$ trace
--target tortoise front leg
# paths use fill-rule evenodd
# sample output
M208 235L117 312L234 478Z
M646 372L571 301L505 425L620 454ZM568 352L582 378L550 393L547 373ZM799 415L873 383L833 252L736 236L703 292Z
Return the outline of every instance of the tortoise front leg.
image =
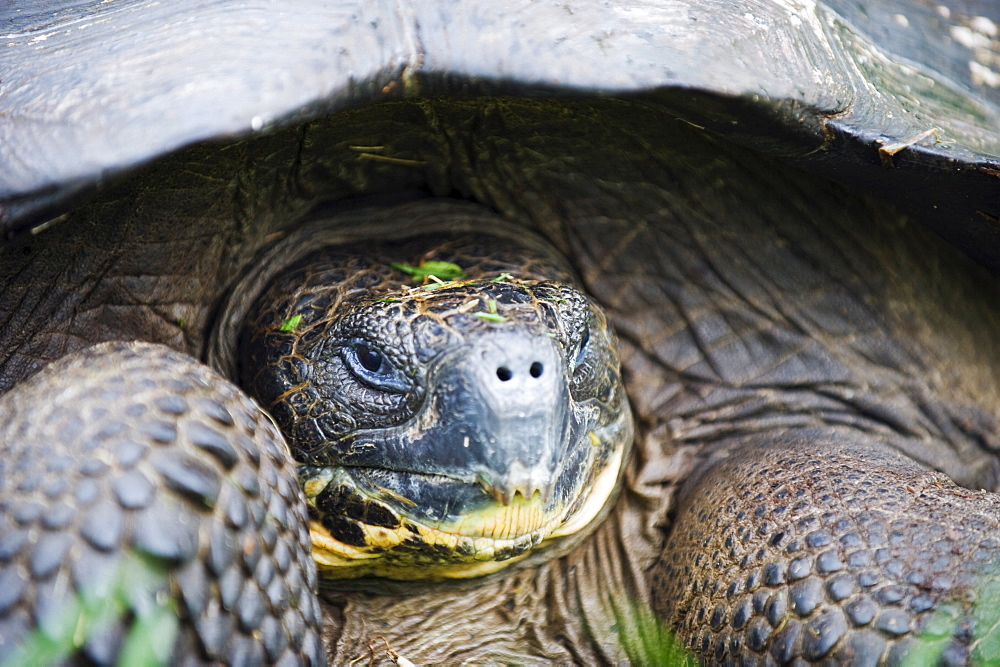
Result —
M304 503L292 460L280 435L264 414L234 386L191 358L159 345L108 343L60 359L0 399L0 646L0 659L23 665L77 659L103 664L132 659L144 652L160 662L324 663L318 633L320 613Z
M921 664L960 664L996 657L1000 600L1000 494L962 489L941 473L930 471L878 441L846 430L801 429L774 436L746 436L723 443L721 455L703 465L704 474L680 493L678 514L660 562L652 573L659 609L690 650L712 662L787 664L803 661L861 665L898 664L907 656Z

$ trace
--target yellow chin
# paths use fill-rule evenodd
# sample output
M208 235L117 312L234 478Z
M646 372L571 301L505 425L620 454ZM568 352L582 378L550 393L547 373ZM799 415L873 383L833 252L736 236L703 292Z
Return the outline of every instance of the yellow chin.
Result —
M527 557L533 550L559 539L578 533L597 519L616 489L625 449L619 448L588 492L586 501L569 518L562 514L546 516L538 493L527 500L517 493L508 505L494 504L445 526L431 527L404 519L395 529L359 523L364 535L365 546L351 546L337 539L318 521L310 521L313 556L323 577L333 579L350 579L364 577L380 577L401 580L434 580L474 578L495 572Z

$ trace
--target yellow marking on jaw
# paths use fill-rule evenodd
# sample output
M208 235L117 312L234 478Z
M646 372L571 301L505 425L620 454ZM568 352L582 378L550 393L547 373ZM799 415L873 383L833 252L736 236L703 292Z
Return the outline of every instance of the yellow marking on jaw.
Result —
M618 448L605 468L594 482L586 500L573 517L549 535L549 540L573 534L579 531L592 522L599 514L615 491L618 485L618 479L624 459L624 448Z
M377 558L380 554L367 552L364 547L353 547L333 538L323 526L315 521L310 521L310 532L312 543L312 554L314 559L321 568L336 568L356 565L359 560Z
M351 561L374 559L416 537L429 547L444 546L452 555L451 560L463 560L470 563L494 560L497 551L515 546L515 539L534 533L541 540L563 521L561 515L546 518L540 496L536 495L531 501L525 501L516 493L514 502L509 506L494 505L464 518L455 525L438 528L404 521L394 528L355 523L363 531L365 546L359 547L346 544L334 538L319 521L310 522L314 558L321 567L333 568L352 567L359 564ZM408 526L417 529L415 534Z
M476 512L466 514L457 525L442 527L451 532L470 537L488 537L494 540L509 540L515 536L536 532L546 525L561 521L561 516L546 516L543 502L538 492L527 500L519 493L515 493L509 505L491 504Z
M619 448L612 454L605 467L591 484L585 500L569 518L564 514L569 508L547 516L541 494L536 492L529 500L517 491L508 505L493 503L452 523L433 527L401 516L399 526L392 528L354 522L362 532L365 546L357 547L346 544L335 538L317 520L310 523L314 559L323 575L338 578L352 578L375 576L403 580L411 579L436 580L477 577L497 571L522 559L539 547L560 538L580 532L600 515L615 492L623 464L625 448ZM306 482L307 496L317 494L337 476L331 471ZM496 560L501 553L512 549L525 551L504 560ZM378 487L379 492L394 498L400 494ZM399 498L407 504L415 505L411 499ZM590 432L591 441L597 434Z
M303 484L303 489L305 496L309 499L317 497L328 485L334 477L333 471L328 469L324 469L315 477L306 480Z
M332 537L320 523L312 520L310 527L313 557L321 573L335 574L336 578L383 577L405 580L411 579L432 580L479 577L499 570L526 557L530 550L506 560L494 560L495 550L511 545L501 543L508 540L494 540L486 537L470 538L416 525L420 539L430 546L443 545L453 554L458 554L460 543L468 554L465 561L455 562L429 560L432 555L414 557L411 563L386 557L389 550L413 535L407 528L388 529L360 524L370 547L353 547ZM383 547L384 552L369 551L374 546Z

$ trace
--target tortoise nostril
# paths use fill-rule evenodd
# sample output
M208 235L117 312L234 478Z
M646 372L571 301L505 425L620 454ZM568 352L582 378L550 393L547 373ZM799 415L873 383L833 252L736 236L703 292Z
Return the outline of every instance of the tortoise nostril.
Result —
M505 382L511 379L512 373L510 369L506 367L502 366L497 369L496 374L499 379Z
M544 370L544 367L542 363L536 361L531 364L529 371L532 377L537 378L541 376Z

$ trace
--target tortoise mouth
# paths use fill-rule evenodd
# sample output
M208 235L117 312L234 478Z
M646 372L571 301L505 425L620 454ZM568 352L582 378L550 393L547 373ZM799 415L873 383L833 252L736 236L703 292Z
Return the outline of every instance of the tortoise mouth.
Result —
M603 465L594 466L595 474L584 484L559 489L553 497L545 501L537 490L529 499L517 492L505 503L481 487L438 475L391 471L371 468L307 467L301 468L309 508L313 555L325 579L349 579L374 576L402 580L435 580L476 577L493 572L523 559L532 551L582 534L607 510L617 493L626 447L615 447ZM425 489L430 496L450 499L446 505L414 501L388 486Z

